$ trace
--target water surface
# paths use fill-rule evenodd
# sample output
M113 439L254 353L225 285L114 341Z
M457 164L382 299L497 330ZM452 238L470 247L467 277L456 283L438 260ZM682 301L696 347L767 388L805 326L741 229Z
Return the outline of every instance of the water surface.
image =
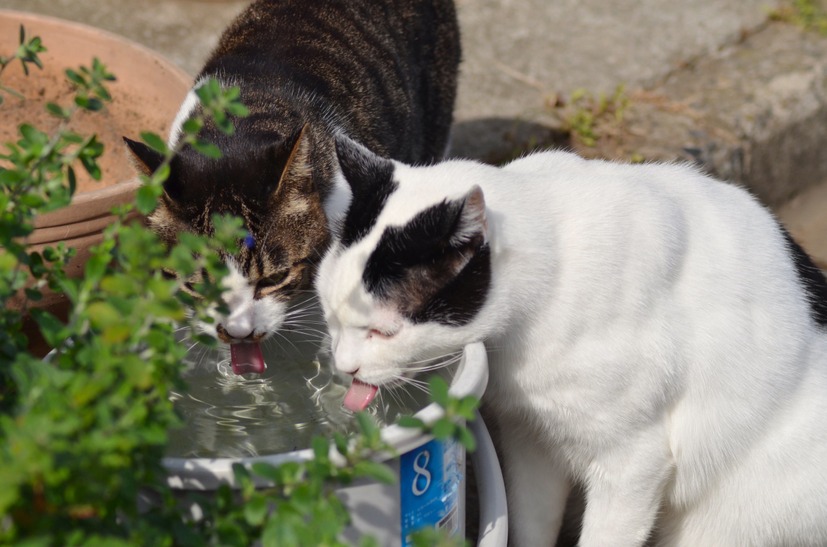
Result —
M267 369L263 375L233 375L229 362L229 351L226 346L216 349L196 346L187 354L187 391L173 393L174 405L186 424L171 432L166 455L174 457L243 457L274 454L309 448L313 436L328 436L335 430L346 434L356 430L356 421L352 413L342 407L342 402L350 380L335 374L323 342L304 339L295 335L273 337L262 345ZM383 388L368 410L381 424L394 423L400 415L411 414L424 407L428 401L427 393L412 386L404 386L391 390ZM450 374L451 370L445 369L442 374Z

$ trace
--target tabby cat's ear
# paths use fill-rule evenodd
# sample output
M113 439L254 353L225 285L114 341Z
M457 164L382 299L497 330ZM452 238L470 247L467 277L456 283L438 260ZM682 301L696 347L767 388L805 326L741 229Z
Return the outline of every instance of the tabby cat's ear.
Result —
M276 185L271 191L271 196L294 189L304 193L314 192L310 155L310 144L308 124L304 124L300 130L272 147L271 152L272 157L278 168L280 175Z
M462 199L461 208L454 232L451 236L449 242L451 246L460 247L470 243L477 246L487 241L487 221L485 201L483 191L478 185L474 185Z
M341 171L354 196L366 196L374 192L377 186L384 183L390 179L390 175L393 171L393 165L391 161L375 154L368 149L343 134L339 133L335 138L336 153Z
M160 166L164 159L163 155L141 142L132 140L124 136L123 139L130 151L133 158L133 163L139 172L147 176L151 176L154 171Z

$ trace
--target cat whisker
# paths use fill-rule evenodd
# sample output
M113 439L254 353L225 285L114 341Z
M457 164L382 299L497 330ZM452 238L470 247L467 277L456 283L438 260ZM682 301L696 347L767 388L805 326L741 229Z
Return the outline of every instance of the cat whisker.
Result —
M291 331L304 335L309 335L315 338L315 337L322 338L328 335L327 332L313 327L307 326L297 326L291 329Z
M408 377L404 377L399 378L407 384L421 391L426 392L429 390L428 383L425 381L420 379Z

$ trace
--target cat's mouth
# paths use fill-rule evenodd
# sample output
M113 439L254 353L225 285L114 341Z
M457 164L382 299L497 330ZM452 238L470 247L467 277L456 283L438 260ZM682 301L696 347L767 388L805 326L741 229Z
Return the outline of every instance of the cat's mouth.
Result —
M233 373L237 375L241 375L250 373L261 374L266 370L266 365L264 361L262 350L259 342L236 342L230 344L230 357Z
M353 412L357 412L365 410L378 393L379 388L375 385L366 383L354 377L352 383L344 397L343 406L347 409Z

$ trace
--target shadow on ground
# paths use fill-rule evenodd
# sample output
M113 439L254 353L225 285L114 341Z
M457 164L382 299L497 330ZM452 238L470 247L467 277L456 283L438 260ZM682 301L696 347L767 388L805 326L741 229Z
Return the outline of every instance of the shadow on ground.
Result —
M536 123L517 119L499 118L482 118L455 123L453 128L451 149L448 155L453 158L468 158L496 165L502 164L535 150L553 148L570 148L570 135L559 129Z

